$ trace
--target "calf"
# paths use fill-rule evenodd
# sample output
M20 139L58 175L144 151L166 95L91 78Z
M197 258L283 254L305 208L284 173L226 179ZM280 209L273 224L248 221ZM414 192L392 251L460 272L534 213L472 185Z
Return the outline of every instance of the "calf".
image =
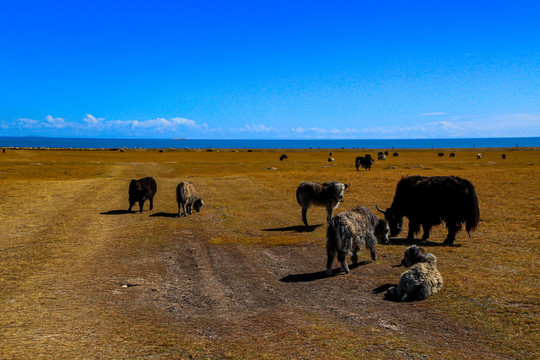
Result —
M331 181L320 184L322 183L312 182L302 182L298 187L296 193L297 200L302 208L302 220L305 226L309 226L307 220L307 211L313 205L325 207L327 211L327 222L329 222L332 217L333 210L337 208L344 196L344 191L349 186L335 181Z
M443 279L436 266L437 260L435 256L430 253L426 254L423 248L412 245L405 251L405 255L402 261L403 266L410 268L402 274L397 286L392 287L387 290L387 296L398 301L409 301L422 300L439 291L443 285Z
M345 260L345 256L352 253L352 260L353 264L357 264L358 260L357 252L364 246L370 251L372 260L376 260L377 256L375 246L378 241L387 244L389 243L388 236L389 229L387 221L383 219L378 220L376 216L368 209L364 207L356 207L356 208L343 212L333 217L329 223L327 230L327 266L326 275L332 275L332 264L337 251L338 262L341 261L341 271L348 273L349 269Z
M153 198L157 190L157 184L154 178L150 177L146 177L138 180L133 179L130 183L129 188L129 207L128 212L131 212L134 204L138 201L140 208L140 214L143 210L144 201L148 199L150 203L150 210L154 209L153 208Z
M204 204L203 200L198 197L195 187L191 182L180 182L176 189L176 195L178 206L178 216L182 216L182 211L184 216L187 216L187 214L192 214L192 210L195 209L198 213Z

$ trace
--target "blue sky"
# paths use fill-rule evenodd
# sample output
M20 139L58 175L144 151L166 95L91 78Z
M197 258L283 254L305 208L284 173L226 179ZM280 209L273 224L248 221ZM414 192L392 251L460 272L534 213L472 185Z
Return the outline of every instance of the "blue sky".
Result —
M0 5L0 136L114 137L119 138L227 138L233 139L314 138L427 138L540 136L540 1L168 1L19 1L4 1Z

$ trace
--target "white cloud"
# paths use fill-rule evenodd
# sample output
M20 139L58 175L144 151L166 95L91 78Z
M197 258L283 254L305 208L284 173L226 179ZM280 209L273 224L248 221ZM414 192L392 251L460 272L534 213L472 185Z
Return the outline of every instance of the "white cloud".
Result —
M94 127L102 125L105 119L103 118L97 118L90 114L86 114L83 119L83 120L88 126L89 127Z
M253 132L257 133L266 132L279 132L279 130L275 128L270 126L271 127L264 126L266 125L258 124L252 125L246 124L244 127L240 128L231 128L230 130L233 132Z
M20 118L21 119L18 119L19 126L26 129L32 129L41 127L39 121L31 119L25 118Z
M46 116L46 120L47 122L43 125L55 128L62 128L66 127L67 123L66 122L63 118L57 117L59 118L55 118L50 115L48 115Z
M455 116L443 121L423 122L414 123L410 121L408 125L399 125L356 128L331 128L327 129L316 127L309 128L299 127L291 129L292 133L296 134L298 138L358 138L373 139L388 138L392 139L407 138L431 138L486 137L527 137L540 135L540 114L508 114L482 117L477 116L459 117Z

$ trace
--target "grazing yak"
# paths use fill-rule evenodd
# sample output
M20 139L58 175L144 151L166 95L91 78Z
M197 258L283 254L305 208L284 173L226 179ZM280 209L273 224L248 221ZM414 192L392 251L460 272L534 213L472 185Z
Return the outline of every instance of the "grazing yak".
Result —
M195 187L192 182L180 182L176 189L176 195L178 206L178 216L182 215L187 216L187 214L192 214L192 210L195 209L198 213L204 204L203 200L198 197Z
M373 166L374 161L372 157L368 154L367 153L365 157L360 156L356 158L355 163L356 170L359 171L359 168L362 167L370 171L372 164Z
M330 157L329 159L328 157L328 162L334 162L335 160L335 159Z
M503 160L506 159L506 155L504 154L502 154L502 158Z
M450 246L455 240L456 233L461 229L463 223L466 223L466 230L468 234L477 227L480 217L477 195L474 186L470 181L454 176L442 176L426 177L417 175L404 177L398 182L393 202L390 208L382 210L377 205L377 209L383 213L390 226L391 236L395 237L400 233L403 225L403 217L406 216L409 220L409 230L407 239L410 241L414 240L414 235L423 227L422 241L428 240L432 226L437 225L444 221L449 231L444 243Z
M150 177L146 177L138 180L133 179L130 183L129 188L129 207L128 212L131 212L134 204L138 201L140 208L140 214L143 210L144 201L148 199L150 203L150 210L154 209L153 208L153 198L157 191L157 184L154 178Z
M477 153L477 159L481 159L482 158L482 154L481 153Z
M451 152L453 153L450 153L450 158L451 158L455 157L455 153Z
M305 226L309 226L307 220L307 211L313 205L325 207L327 211L327 222L331 221L333 210L337 208L344 196L344 191L349 185L334 181L322 183L312 182L303 182L297 187L296 196L298 202L302 208L302 220Z
M387 221L383 219L378 220L376 216L367 208L359 206L355 208L341 213L333 217L329 223L327 230L327 266L326 275L332 275L332 264L336 254L341 266L340 270L349 273L349 269L346 262L345 257L348 254L352 254L352 260L353 264L357 264L358 260L357 252L364 246L370 251L372 260L376 260L377 256L375 246L378 242L389 243L388 236L389 229Z
M399 153L398 152L394 152L393 155L393 157L399 157Z
M286 154L282 154L280 157L280 161L283 161L284 159L288 159L288 156Z
M386 156L384 154L382 155L378 155L378 160L382 160L383 161L387 160Z
M401 264L410 268L401 275L398 285L387 289L387 296L392 299L399 301L409 301L422 300L439 291L443 285L443 279L436 266L437 259L432 253L425 253L423 248L412 245L405 252L404 257Z
M440 152L439 154L438 152L438 157L443 157L444 155L444 153Z

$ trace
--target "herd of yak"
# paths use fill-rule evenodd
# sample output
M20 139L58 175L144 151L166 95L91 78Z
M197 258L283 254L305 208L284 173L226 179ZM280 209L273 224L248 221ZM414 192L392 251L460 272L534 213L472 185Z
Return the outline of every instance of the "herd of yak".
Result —
M398 183L391 207L384 210L376 206L377 210L384 214L384 219L379 219L368 208L359 206L332 217L333 212L343 199L345 190L348 185L335 181L322 183L314 182L301 182L296 191L297 201L302 208L302 221L308 228L307 210L313 206L325 207L327 212L327 275L332 275L332 264L336 255L341 265L340 271L348 273L349 269L345 257L349 254L354 265L358 262L358 252L364 246L370 253L373 261L377 258L375 245L378 243L389 244L389 237L396 237L402 230L404 216L409 219L408 241L413 241L416 233L423 229L422 241L426 241L430 235L431 228L444 222L449 232L443 244L452 245L458 232L464 224L468 234L476 228L480 219L478 200L474 186L470 181L454 176L404 176ZM401 277L398 285L387 290L387 296L398 301L422 300L441 289L443 283L442 278L436 267L436 257L432 254L426 254L422 248L412 245L405 252L402 264L409 268ZM129 187L129 212L138 201L141 213L145 200L149 200L151 211L153 207L153 197L157 190L157 183L151 176L136 180L132 180ZM204 203L198 196L195 187L191 182L180 182L175 190L178 204L178 216L191 214L193 209L199 212Z

